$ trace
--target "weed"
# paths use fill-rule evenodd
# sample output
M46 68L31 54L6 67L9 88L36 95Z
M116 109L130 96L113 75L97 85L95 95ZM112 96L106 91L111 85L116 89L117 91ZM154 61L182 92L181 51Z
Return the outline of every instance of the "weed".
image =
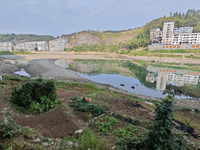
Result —
M131 124L128 124L130 125L123 127L125 128L119 128L119 130L117 131L115 130L111 133L113 133L117 136L119 137L123 137L123 138L127 136L134 134L132 133L138 131L138 129L135 129L135 126Z
M111 118L107 116L104 117L101 117L97 120L95 121L94 125L98 127L98 130L103 132L108 135L112 133L110 133L108 132L113 130L112 125L115 125L119 123L115 118ZM109 121L108 122L104 122L102 121L108 120L109 118Z
M4 132L3 137L10 136L11 137L18 132L19 132L20 125L19 127L19 124L18 126L16 122L9 118L8 117L7 121L5 121L1 122L0 126L0 130L1 128L3 132Z
M56 91L55 93L56 87L53 80L44 80L41 78L37 78L39 79L30 80L23 84L21 88L15 89L12 93L12 97L11 95L10 101L15 107L16 108L22 111L35 111L39 110L39 112L43 112L44 110L48 110L48 108L51 108L56 106L58 102L57 98L56 100L57 95Z
M92 116L90 113L88 116L89 120Z
M92 103L86 101L85 98L79 99L81 98L76 97L72 97L71 100L73 100L70 104L71 107L75 107L76 110L83 112L91 112L95 117L105 113L106 112L104 108L100 106L95 106L97 105L91 104Z
M105 142L102 142L98 136L90 131L89 129L85 129L83 134L79 139L78 141L79 145L77 149L78 150L87 150L85 149L98 150L96 149L101 150L108 150L110 149Z
M108 103L103 104L106 106L104 107L108 107Z

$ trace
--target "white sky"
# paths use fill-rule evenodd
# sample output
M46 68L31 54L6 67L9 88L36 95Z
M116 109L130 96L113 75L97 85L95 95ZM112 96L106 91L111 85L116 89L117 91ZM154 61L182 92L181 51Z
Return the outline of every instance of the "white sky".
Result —
M200 0L0 0L0 34L14 33L17 34L29 34L48 35L59 36L63 34L69 34L71 33L89 29L102 31L109 30L123 30L131 28L136 28L144 25L154 19L161 17L162 15L169 16L170 12L185 12L189 9L200 9Z

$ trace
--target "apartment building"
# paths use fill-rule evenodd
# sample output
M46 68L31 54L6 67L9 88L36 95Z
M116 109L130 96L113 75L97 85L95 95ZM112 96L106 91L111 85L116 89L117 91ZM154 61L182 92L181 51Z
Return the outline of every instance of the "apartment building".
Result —
M38 41L40 42L36 42L38 52L39 51L42 51L49 50L47 49L48 45L46 41Z
M186 27L174 28L174 34L188 33L193 33L193 27L187 26Z
M58 39L54 39L56 40L49 41L49 51L53 52L56 51L64 51L65 47L65 43L69 42L65 39L60 38Z
M169 45L173 45L196 44L200 44L200 33L193 33L193 27L187 26L186 27L174 28L174 26L175 22L173 21L169 22L165 22L163 25L163 31L162 31L158 28L152 29L150 33L150 38L152 42L152 45L156 44ZM198 45L197 47L199 47ZM161 41L163 42L160 42Z
M174 26L175 22L173 21L169 22L164 22L163 27L162 43L164 45L171 45L173 40Z
M35 50L36 46L36 42L25 42L26 48L25 50L30 51Z
M6 51L9 50L7 51L12 51L13 44L11 43L13 42L0 42L0 51Z

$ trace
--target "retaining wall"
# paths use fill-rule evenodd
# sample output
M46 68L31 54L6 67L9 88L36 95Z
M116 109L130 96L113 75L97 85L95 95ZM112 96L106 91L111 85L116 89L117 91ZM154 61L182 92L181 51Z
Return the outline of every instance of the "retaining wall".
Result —
M183 49L200 49L200 44L183 44L179 45L149 45L149 50L152 50L150 51L155 50L168 50Z

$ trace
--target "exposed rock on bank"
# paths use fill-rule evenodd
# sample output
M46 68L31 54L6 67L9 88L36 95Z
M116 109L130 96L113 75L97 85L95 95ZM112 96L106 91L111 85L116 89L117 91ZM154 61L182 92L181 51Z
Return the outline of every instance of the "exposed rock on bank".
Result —
M20 67L16 66L18 65L12 64L9 62L4 61L0 61L0 74L13 74L15 72L20 70Z
M92 44L100 44L102 41L100 38L94 35L92 35L88 33L81 33L83 34L76 35L75 39L73 43L73 46L80 46L82 44L87 44L85 43Z

